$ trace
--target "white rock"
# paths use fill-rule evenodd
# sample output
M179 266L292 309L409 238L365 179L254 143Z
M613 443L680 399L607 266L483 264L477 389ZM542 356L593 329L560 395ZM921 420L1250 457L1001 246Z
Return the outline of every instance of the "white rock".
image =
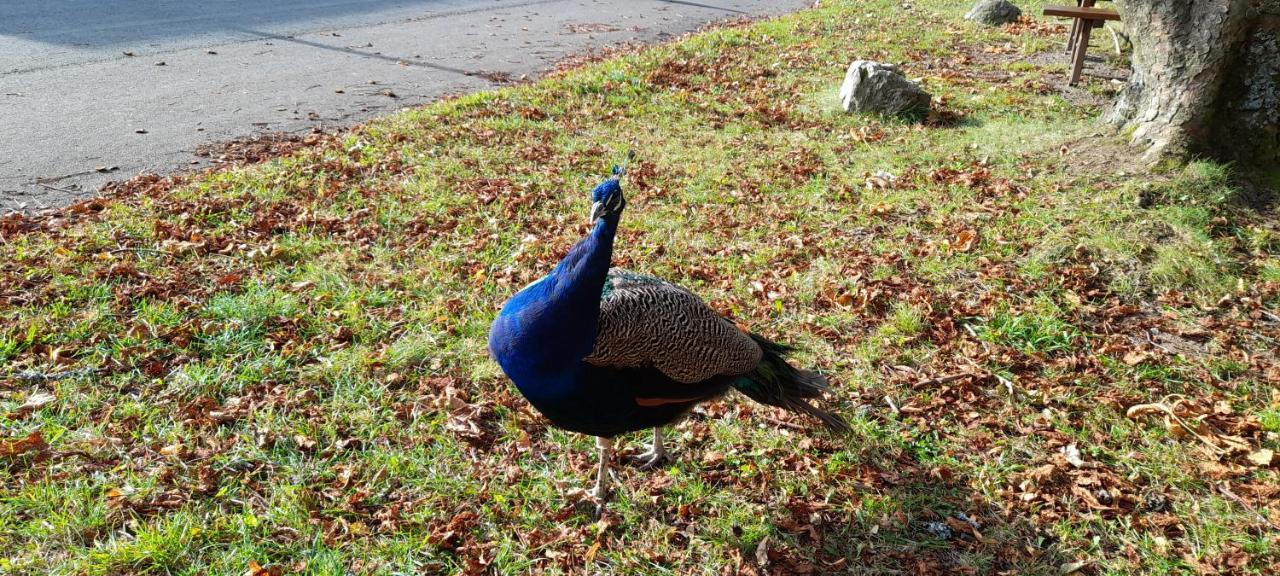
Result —
M888 116L902 116L920 119L927 115L932 97L917 85L906 78L892 65L872 61L858 60L850 64L839 94L842 109L847 112L876 113Z
M965 19L992 26L997 26L1016 21L1021 14L1021 9L1007 0L979 0L966 15Z

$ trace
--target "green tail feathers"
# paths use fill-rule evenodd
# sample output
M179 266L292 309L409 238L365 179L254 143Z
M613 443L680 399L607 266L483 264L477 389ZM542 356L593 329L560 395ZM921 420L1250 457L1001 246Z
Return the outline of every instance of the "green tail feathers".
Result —
M763 350L763 357L755 369L734 382L733 387L757 402L816 417L832 430L843 433L849 431L850 427L842 417L822 410L809 403L808 399L817 398L830 389L826 379L815 372L794 368L784 358L795 349L788 346L774 342L751 332L750 335Z

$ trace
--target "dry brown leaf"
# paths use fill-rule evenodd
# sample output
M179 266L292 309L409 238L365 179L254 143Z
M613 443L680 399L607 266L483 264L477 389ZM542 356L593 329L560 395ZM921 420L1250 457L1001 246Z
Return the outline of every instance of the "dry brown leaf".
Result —
M1244 471L1242 467L1224 465L1214 460L1204 460L1197 464L1201 472L1210 478L1216 480L1222 480L1236 477L1241 475Z
M264 567L255 561L254 560L250 560L245 576L279 576L282 574L282 570L278 567Z
M1173 413L1172 409L1163 403L1151 403L1147 404L1139 404L1129 407L1126 411L1126 417L1131 418L1145 414L1162 413L1172 415Z
M1273 466L1280 464L1280 460L1272 449L1263 448L1249 454L1247 458L1250 462L1260 467Z
M1215 438L1220 441L1226 451L1230 453L1241 453L1251 451L1252 447L1250 443L1242 437L1234 435L1216 434Z
M1096 495L1089 490L1073 484L1070 489L1072 493L1082 500L1090 508L1096 510L1114 510L1115 508L1111 506L1104 505L1098 500Z
M1066 575L1077 573L1088 565L1086 562L1078 561L1065 563L1059 566L1058 572L1059 576L1068 576Z
M0 458L7 458L19 456L29 453L39 453L48 450L48 445L43 438L42 433L37 430L20 439L8 440L0 440Z
M24 404L18 408L18 411L39 409L55 401L57 397L52 394L42 392L38 392L29 396Z
M1240 551L1236 551L1225 555L1224 561L1227 566L1238 569L1247 566L1251 560L1251 557L1246 553Z
M1146 352L1138 350L1130 350L1124 354L1122 359L1125 364L1129 366L1135 366L1147 360L1150 356L1150 354Z
M944 519L947 526L954 532L968 534L972 536L977 540L981 541L985 538L977 526L976 522L969 521L953 516L949 516Z
M9 419L20 419L41 408L55 401L57 397L52 394L41 392L31 394L27 399L26 402L9 414Z
M896 210L895 206L885 203L881 203L872 206L869 208L868 213L873 216L883 216L892 213Z
M293 439L298 448L303 451L309 451L314 449L317 445L317 441L309 438L302 434L294 434Z
M952 243L954 250L960 252L967 252L973 249L977 240L977 231L970 229L965 229L957 234Z
M1172 406L1164 402L1133 405L1126 410L1126 417L1131 418L1146 414L1163 414L1164 425L1174 437L1182 439L1189 434L1211 448L1218 454L1231 454L1247 452L1252 448L1248 441L1238 436L1225 434L1215 429L1203 420L1209 415L1196 413L1191 409L1194 405L1184 399L1174 401Z

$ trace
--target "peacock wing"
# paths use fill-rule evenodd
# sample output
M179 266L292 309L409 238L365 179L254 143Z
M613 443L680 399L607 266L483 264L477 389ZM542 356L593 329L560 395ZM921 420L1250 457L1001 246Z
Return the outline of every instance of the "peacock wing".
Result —
M609 271L602 294L598 335L592 352L584 361L600 366L617 367L654 367L673 380L684 383L700 382L715 376L746 374L758 365L763 353L759 345L748 335L717 313L691 292L659 278L615 268Z

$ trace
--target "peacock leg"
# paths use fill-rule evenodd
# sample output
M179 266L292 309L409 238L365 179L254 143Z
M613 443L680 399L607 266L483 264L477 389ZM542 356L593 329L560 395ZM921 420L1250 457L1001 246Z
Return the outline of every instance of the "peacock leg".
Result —
M653 430L653 441L649 450L643 453L634 456L634 461L638 464L640 469L646 470L655 468L668 461L668 456L665 450L663 442L662 427L655 427Z
M591 497L600 501L602 510L604 502L607 500L610 491L608 486L610 471L610 462L612 458L613 450L613 439L609 438L597 437L597 444L599 455L599 465L596 484L588 493Z

